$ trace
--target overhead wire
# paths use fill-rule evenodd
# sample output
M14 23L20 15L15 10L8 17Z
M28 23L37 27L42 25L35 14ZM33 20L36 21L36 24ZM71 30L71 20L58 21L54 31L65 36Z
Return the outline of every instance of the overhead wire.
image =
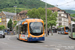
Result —
M75 1L75 0L73 0L68 2L58 5L57 4L54 6L59 6L67 4Z

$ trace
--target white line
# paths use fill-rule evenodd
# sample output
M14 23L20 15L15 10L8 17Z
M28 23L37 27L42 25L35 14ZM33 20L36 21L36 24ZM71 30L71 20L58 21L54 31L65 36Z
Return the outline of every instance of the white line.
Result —
M8 43L2 42L3 44L7 44Z
M49 45L45 45L43 46L47 46Z
M8 40L10 40L10 36L9 35Z

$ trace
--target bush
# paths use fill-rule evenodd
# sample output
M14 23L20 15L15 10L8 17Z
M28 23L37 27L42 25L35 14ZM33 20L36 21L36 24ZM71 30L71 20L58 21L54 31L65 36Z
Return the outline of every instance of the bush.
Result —
M4 25L0 25L0 30L6 29L5 28L5 26Z

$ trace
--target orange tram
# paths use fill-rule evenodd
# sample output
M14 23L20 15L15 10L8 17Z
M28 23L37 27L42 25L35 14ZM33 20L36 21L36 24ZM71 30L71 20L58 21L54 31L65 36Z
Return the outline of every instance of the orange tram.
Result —
M45 36L44 29L44 23L42 19L38 19L30 18L25 18L27 19L23 19L23 20L18 22L16 26L17 39L25 41L44 41L45 39L44 34Z
M60 27L62 28L58 28L58 35L59 33L64 34L68 34L69 30L69 27Z

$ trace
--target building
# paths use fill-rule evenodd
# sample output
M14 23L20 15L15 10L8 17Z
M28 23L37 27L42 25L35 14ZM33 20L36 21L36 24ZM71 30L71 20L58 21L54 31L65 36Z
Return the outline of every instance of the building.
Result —
M8 29L7 24L10 19L13 21L19 21L28 17L26 16L27 12L28 11L22 11L19 13L18 14L9 12L2 11L1 13L0 11L0 25L4 25L6 29L7 27Z
M8 29L7 24L8 22L11 18L13 22L14 16L17 14L15 13L6 12L2 11L0 14L0 20L1 18L0 25L4 25L6 29L7 27Z
M0 12L0 25L4 25L6 29L7 25L6 20L6 15L2 12Z
M21 21L23 19L28 18L28 16L26 16L27 12L27 9L26 11L22 11L15 16L14 17L13 21L18 20L16 21Z
M51 12L56 12L54 11L58 12L57 17L57 22L56 26L54 26L56 29L57 27L62 25L63 26L68 26L68 28L71 23L71 19L70 14L66 13L65 11L60 9L56 7L51 7L53 8L48 8L48 9L53 11Z

